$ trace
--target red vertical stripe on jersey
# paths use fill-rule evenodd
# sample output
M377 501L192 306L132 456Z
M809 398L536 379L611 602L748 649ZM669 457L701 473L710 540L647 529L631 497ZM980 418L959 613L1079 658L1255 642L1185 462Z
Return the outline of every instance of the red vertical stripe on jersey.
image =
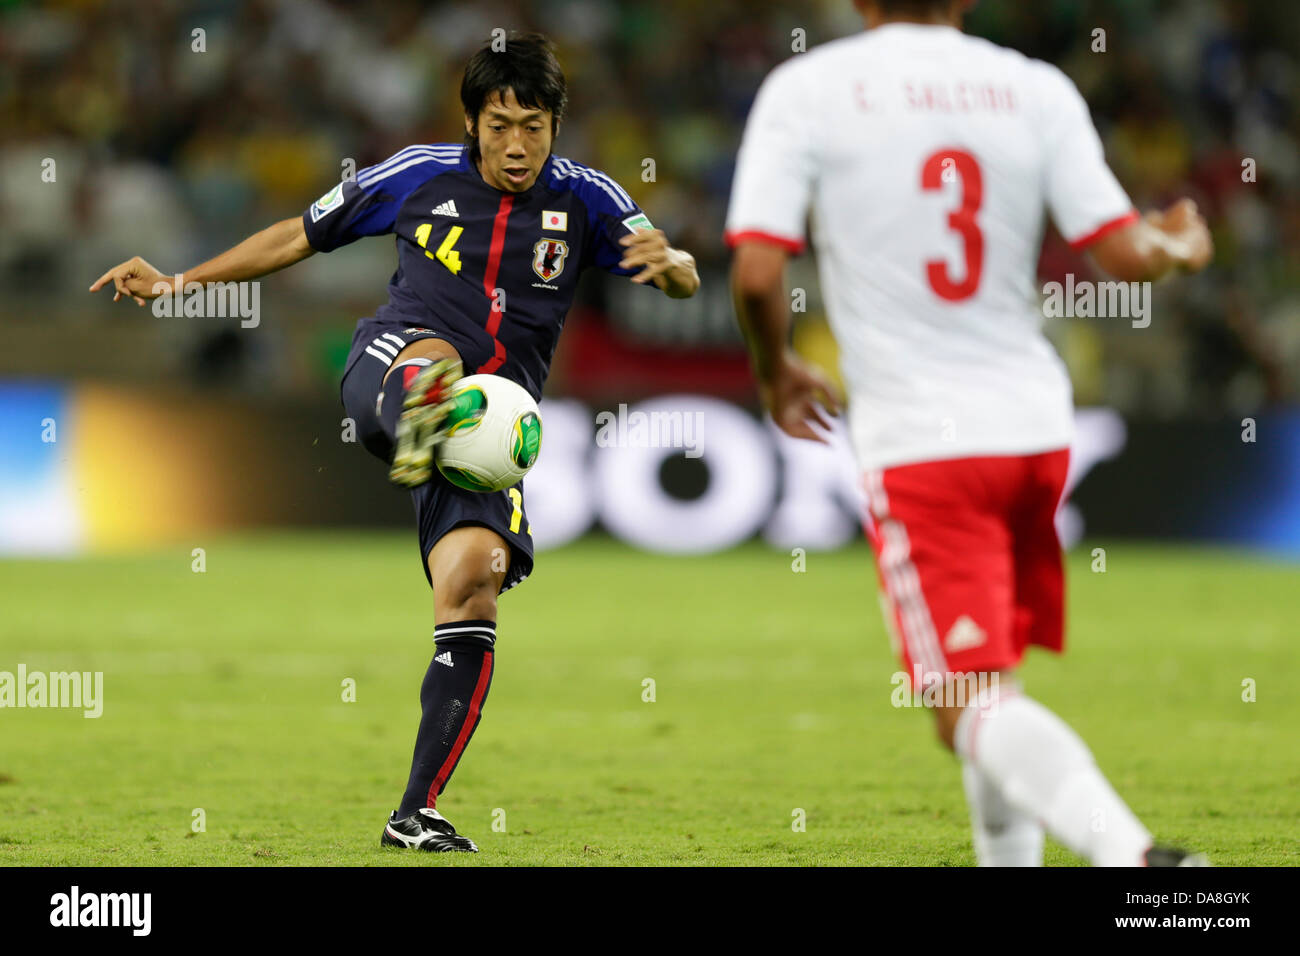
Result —
M494 338L493 342L494 346L494 353L493 357L479 367L476 372L487 374L493 373L504 364L506 356L506 351L504 345L498 340Z
M489 299L493 299L505 239L507 222L513 203L513 195L507 194L502 197L494 222L488 261L484 276L484 292ZM494 334L499 323L500 312L494 312L495 319L491 320L487 330Z
M427 807L436 808L436 799L457 764L464 749L479 722L482 705L493 670L493 651L485 651L480 671L464 722L451 750L432 782L427 794Z
M484 274L484 291L491 304L486 330L494 341L494 356L476 370L481 373L492 373L504 363L506 350L496 337L504 311L495 308L496 302L495 293L498 274L505 241L508 220L513 204L513 195L507 194L502 197L495 217L488 261Z

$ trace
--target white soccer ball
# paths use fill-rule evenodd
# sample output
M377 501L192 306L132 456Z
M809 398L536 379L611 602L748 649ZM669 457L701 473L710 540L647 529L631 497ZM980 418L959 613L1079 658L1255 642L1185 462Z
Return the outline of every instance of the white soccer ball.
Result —
M464 489L479 492L498 492L516 485L535 464L541 446L542 424L537 404L523 387L498 375L477 374L461 378L451 389L456 405L450 416L447 437L437 445L435 456L437 466L447 480Z

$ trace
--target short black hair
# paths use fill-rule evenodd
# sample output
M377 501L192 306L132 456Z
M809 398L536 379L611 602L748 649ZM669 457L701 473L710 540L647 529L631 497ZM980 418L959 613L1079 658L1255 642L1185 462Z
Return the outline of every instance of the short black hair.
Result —
M508 90L513 90L518 103L525 108L549 111L552 115L552 134L556 133L567 104L566 80L554 53L553 45L543 34L512 32L507 37L487 41L468 61L461 84L461 98L466 116L472 119L476 131L478 116L488 99L498 93L503 99ZM476 132L467 132L465 139L472 161L477 162L479 155L479 142Z

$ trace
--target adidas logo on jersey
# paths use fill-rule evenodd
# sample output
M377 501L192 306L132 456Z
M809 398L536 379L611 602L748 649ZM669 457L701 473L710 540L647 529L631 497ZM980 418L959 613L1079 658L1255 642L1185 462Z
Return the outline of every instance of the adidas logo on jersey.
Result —
M444 651L442 654L435 656L434 660L449 667L454 667L454 665L450 651Z
M945 637L943 643L944 650L950 653L975 647L982 645L988 639L986 633L968 615L962 615L954 623Z
M432 214L459 218L459 214L454 199L443 202L432 210Z

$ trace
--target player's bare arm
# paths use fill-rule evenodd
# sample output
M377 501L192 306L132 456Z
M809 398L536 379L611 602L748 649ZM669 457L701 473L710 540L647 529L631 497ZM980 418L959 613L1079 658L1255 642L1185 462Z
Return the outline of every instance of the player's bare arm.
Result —
M791 314L785 288L785 275L788 253L780 245L759 241L743 241L736 247L731 273L731 285L737 317L750 351L752 367L759 386L762 402L779 428L791 436L822 442L826 440L809 424L814 421L825 430L830 427L822 413L822 408L834 416L840 410L834 387L821 371L806 363L790 348Z
M1182 199L1161 211L1152 210L1141 219L1097 241L1089 250L1097 264L1109 274L1126 281L1154 281L1173 271L1192 273L1202 270L1213 258L1213 241L1205 220L1191 199Z
M663 230L652 229L638 231L619 240L625 251L619 266L626 269L643 268L630 280L639 284L652 283L671 298L690 298L699 289L700 281L694 257L690 253L671 247Z
M140 306L166 292L179 291L188 283L233 282L255 279L290 266L312 255L314 251L308 242L301 217L293 217L276 223L246 239L229 250L177 276L164 274L138 255L106 271L88 290L95 293L111 282L115 290L114 303L124 296L132 299Z

